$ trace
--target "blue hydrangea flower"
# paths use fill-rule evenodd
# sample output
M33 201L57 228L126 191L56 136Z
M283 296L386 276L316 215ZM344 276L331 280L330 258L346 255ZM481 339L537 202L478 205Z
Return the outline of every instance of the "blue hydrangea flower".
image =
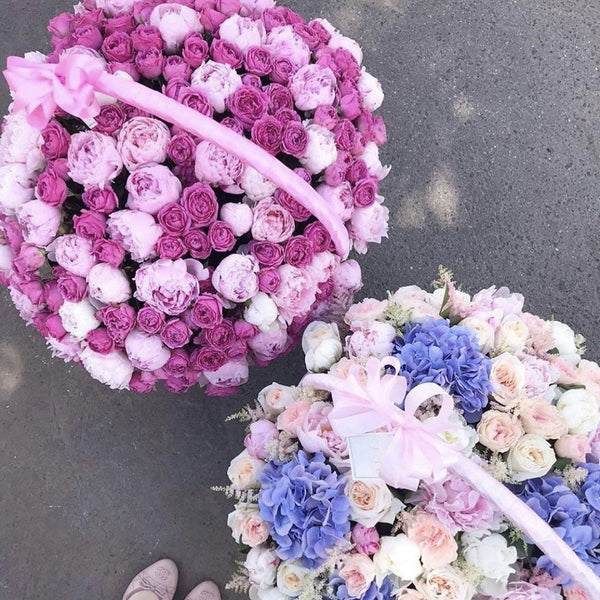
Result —
M271 535L277 545L277 555L282 559L300 559L305 567L312 568L319 566L327 556L329 550L343 541L344 537L350 530L350 504L344 493L345 480L327 463L323 454L319 452L310 457L303 451L299 451L292 461L283 463L276 461L268 463L261 476L262 486L258 501L261 517L271 525Z
M401 375L407 378L409 389L421 383L430 382L436 383L448 391L455 399L456 404L463 410L465 419L470 423L478 422L488 402L488 394L493 390L490 381L491 360L481 353L475 334L467 328L458 326L451 326L447 320L429 319L422 323L407 323L403 338L397 338L393 354L401 363Z
M338 576L334 576L330 582L335 595L329 600L393 600L394 596L392 595L393 587L391 580L389 578L385 578L380 586L374 581L365 593L359 598L349 595L346 584L342 578Z

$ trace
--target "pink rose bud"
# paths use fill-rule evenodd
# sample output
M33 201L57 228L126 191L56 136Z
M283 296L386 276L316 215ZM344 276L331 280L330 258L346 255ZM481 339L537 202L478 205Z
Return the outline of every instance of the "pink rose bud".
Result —
M114 342L108 334L107 329L100 327L87 334L86 340L90 348L95 352L101 354L108 354L114 350L115 346Z

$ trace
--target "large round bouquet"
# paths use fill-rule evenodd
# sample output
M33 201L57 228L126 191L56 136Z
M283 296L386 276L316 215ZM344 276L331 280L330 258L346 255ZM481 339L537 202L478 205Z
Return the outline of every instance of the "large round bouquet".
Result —
M346 259L351 245L360 253L386 235L388 212L379 193L379 181L388 173L379 160L379 147L386 139L382 119L373 115L384 97L378 81L363 69L361 48L323 19L308 22L288 8L275 6L273 0L181 0L164 3L154 0L85 0L71 13L62 14L50 21L53 51L47 56L35 52L22 59L10 59L6 76L15 97L0 140L0 277L24 319L42 333L55 356L81 363L93 377L114 388L148 392L161 379L170 390L182 392L198 382L212 394L229 394L247 380L249 364L266 364L290 348L305 325L316 316L340 313L362 283L357 262Z
M261 392L255 408L249 407L237 416L251 421L244 451L232 461L228 474L232 483L225 491L238 501L228 525L248 555L230 584L237 591L249 591L251 599L410 600L590 600L600 597L600 465L599 403L600 399L600 366L582 358L582 341L563 323L545 320L523 311L523 297L504 288L483 290L471 298L447 279L444 286L431 294L417 287L402 287L386 301L366 300L350 308L345 320L350 331L343 344L335 324L313 323L303 337L308 370L322 374L309 374L298 389L274 384Z

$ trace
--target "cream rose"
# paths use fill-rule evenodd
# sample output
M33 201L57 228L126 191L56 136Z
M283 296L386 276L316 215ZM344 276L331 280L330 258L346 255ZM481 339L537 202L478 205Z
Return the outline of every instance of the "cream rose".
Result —
M417 544L409 539L405 534L401 534L394 537L382 537L380 540L380 550L374 555L373 560L375 568L377 581L380 582L388 575L394 575L405 581L412 581L419 577L423 570L420 558L420 550Z
M338 328L335 323L328 324L323 322L317 321L310 324L305 330L302 341L302 347L305 354L305 361L308 372L325 372L341 358L343 350Z
M259 392L258 397L258 401L268 417L278 416L285 408L295 402L298 398L298 392L293 388L288 386L284 386L277 383L273 383Z
M517 357L508 353L504 353L492 359L490 379L494 389L494 396L497 402L508 407L513 406L524 388L526 380L525 373L525 368Z
M493 410L484 412L481 420L477 426L477 431L480 443L494 452L507 452L523 435L524 431L517 417L509 413Z
M567 427L557 407L544 399L538 398L536 399L526 400L521 403L520 420L526 433L538 435L547 439L557 439L567 433Z
M467 317L460 322L461 326L466 327L473 331L479 343L480 349L482 353L487 354L490 352L495 342L495 334L494 329L488 321L477 317Z
M382 480L377 479L371 480L350 480L346 483L345 494L350 501L351 516L353 520L366 527L372 527L381 522L392 524L397 513L402 509L403 505L399 500L395 499L386 483Z
M227 472L228 477L235 488L242 490L250 489L259 487L259 476L265 466L264 462L251 456L246 449L232 460Z
M508 466L512 476L516 481L522 481L546 475L550 470L556 461L556 456L552 447L543 437L532 434L526 434L510 449L507 461Z
M237 543L241 543L247 546L254 547L267 541L270 532L268 523L261 519L258 505L252 504L241 503L235 506L235 510L228 515L227 523L232 532L232 536Z
M509 315L503 319L495 337L494 351L499 354L504 352L515 353L520 352L524 349L529 336L529 330L525 322L515 315Z
M433 570L428 573L424 580L420 581L417 585L418 589L422 591L426 600L471 600L474 591L468 582L458 570L451 567Z
M599 420L599 409L595 396L585 389L573 389L564 392L558 401L557 406L558 411L570 434L590 434L598 428Z
M277 586L278 590L287 596L294 598L300 595L305 584L311 576L310 570L302 566L300 561L287 560L282 562L279 566L277 573Z
M375 578L375 567L373 562L370 557L364 554L350 554L344 558L342 567L339 571L339 575L343 578L346 583L349 596L357 598L361 598L368 589Z

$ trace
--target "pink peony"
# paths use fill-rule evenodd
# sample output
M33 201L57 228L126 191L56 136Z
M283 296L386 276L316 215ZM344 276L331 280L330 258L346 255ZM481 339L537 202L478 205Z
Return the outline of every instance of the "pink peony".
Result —
M248 341L248 346L254 353L258 361L265 363L269 362L281 355L287 347L289 342L289 337L286 327L281 325L275 324L268 331L257 333L253 338Z
M276 424L278 429L286 432L294 436L296 436L306 417L310 409L311 405L310 401L303 399L294 402L285 408L285 410L278 416Z
M292 77L290 83L290 89L293 95L295 104L298 109L302 111L311 111L316 109L320 106L332 105L335 100L337 84L335 75L329 68L316 64L301 67Z
M258 275L259 267L258 263L254 257L234 254L224 258L216 268L213 274L212 281L214 287L222 296L228 300L238 303L247 301L258 293Z
M196 152L195 173L197 178L200 182L215 186L229 186L235 184L237 180L241 175L243 171L243 165L240 160L226 152L217 146L207 141L202 141L197 147Z
M278 288L271 296L279 308L281 316L290 324L294 318L305 315L309 312L311 307L316 300L317 286L311 274L306 269L299 269L290 265L284 264L278 268L278 273L281 279L281 282Z
M194 72L191 79L192 88L199 90L204 93L216 112L223 113L226 107L226 102L238 87L242 85L242 80L239 74L228 65L219 63L214 61L207 61Z
M359 208L355 209L350 220L349 233L354 242L354 248L361 254L367 253L367 243L380 243L383 237L387 237L388 229L389 209L378 202L377 202L366 208Z
M276 27L269 32L265 45L272 55L280 60L285 59L293 66L293 70L295 71L304 66L309 64L311 57L311 51L301 36L296 33L291 25L285 25L284 26Z
M115 304L128 301L132 295L130 281L123 271L108 264L100 263L92 267L87 276L90 297L105 304Z
M162 122L154 118L140 117L135 117L124 124L118 135L117 146L125 167L131 172L143 166L162 163L166 159L168 146L171 138L169 128Z
M555 592L549 588L536 586L530 583L518 581L508 583L506 594L501 597L500 600L554 600L558 597ZM578 597L576 595L571 599L570 595L566 595L566 599L574 600ZM585 596L584 596L577 600L584 600Z
M218 389L232 391L234 390L247 382L249 375L249 371L248 364L245 358L237 358L229 361L215 371L209 372L205 372L204 375L213 389L207 388L207 392L213 394L218 393Z
M395 328L388 323L377 321L365 321L357 324L352 335L347 339L347 349L348 353L351 358L367 358L373 356L382 358L392 353L394 341L396 336Z
M253 214L252 237L256 240L268 241L274 243L280 243L289 239L293 234L295 227L295 222L290 213L276 202L270 199L266 199L259 202L253 210Z
M125 348L127 355L133 366L143 371L154 371L163 367L170 357L170 351L163 345L159 336L154 336L134 329L127 337L125 341Z
M161 165L152 165L150 166L142 167L130 175L127 181L126 188L129 193L127 203L129 209L145 212L154 215L158 213L162 207L172 202L177 202L181 196L182 186L179 180L168 167Z
M219 29L219 38L235 45L245 56L251 46L262 46L266 39L266 34L264 26L261 20L255 20L243 17L235 13L222 23Z
M123 210L111 214L107 223L107 231L110 238L117 242L138 262L142 262L156 256L156 245L162 234L162 230L151 215L137 210Z
M48 246L55 238L58 232L60 226L62 214L60 209L46 204L39 200L33 200L24 204L17 209L16 214L18 222L22 229L22 234L25 241L30 244L40 247Z
M203 28L198 13L193 9L181 4L165 3L155 7L151 13L149 22L151 26L156 27L160 32L161 36L164 40L167 52L173 53L181 46L188 35L195 32L202 32Z
M73 180L87 187L98 186L102 188L115 179L122 171L123 163L115 142L113 138L100 133L90 131L74 134L71 138L71 142L67 156L69 175Z
M91 241L73 234L69 234L58 238L53 244L51 250L51 254L54 260L61 266L71 273L83 277L87 277L91 269L97 262L93 254Z
M356 524L352 531L352 541L355 545L357 551L363 554L372 555L376 554L380 548L380 537L375 527L366 527L360 524Z
M458 555L458 547L453 535L435 516L424 512L412 513L407 528L407 535L409 539L416 543L421 551L421 559L424 567L429 570L445 567L457 559Z
M244 445L251 456L265 460L268 456L268 446L270 442L278 438L278 430L273 422L263 419L251 424L249 434L244 441Z

